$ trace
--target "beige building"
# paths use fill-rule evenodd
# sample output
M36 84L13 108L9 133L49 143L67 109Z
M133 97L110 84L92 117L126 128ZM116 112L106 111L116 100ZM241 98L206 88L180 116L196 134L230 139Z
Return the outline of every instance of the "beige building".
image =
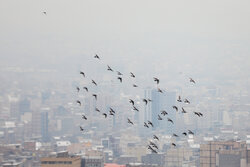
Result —
M81 157L48 157L46 158L41 158L41 167L81 167Z

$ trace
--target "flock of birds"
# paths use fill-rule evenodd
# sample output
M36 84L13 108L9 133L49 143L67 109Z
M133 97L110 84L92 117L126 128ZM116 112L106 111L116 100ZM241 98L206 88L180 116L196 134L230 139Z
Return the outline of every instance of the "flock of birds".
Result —
M159 142L159 137L155 135L153 135L153 140L149 141L149 143L146 147L153 153L157 153L158 147L154 140L158 140ZM96 106L95 111L100 113L107 119L108 115L113 116L117 113L116 112L113 108L110 107L108 113L103 112L103 114ZM159 115L158 113L158 119L159 121L163 120L164 115L165 117L169 113L165 110L161 110ZM158 87L159 82L160 84L160 80L159 78L153 77L153 81L157 84L157 92L162 93L164 93L163 90ZM179 108L175 104L171 107L177 112L181 109L181 113L187 113L187 112L183 107ZM135 106L135 102L133 99L129 99L129 103L131 103L133 110L139 112L139 109ZM186 104L190 104L190 101L187 99L182 99L179 95L177 101L179 103L183 102ZM154 127L153 123L149 120L146 122L144 122L144 127L148 128L153 127ZM116 70L117 75L117 79L122 83L123 80L122 76L124 75L120 72ZM147 99L143 98L142 101L146 106L149 103L153 102L153 99ZM182 135L187 136L188 134L193 135L195 133L190 130L186 131L188 132L183 132ZM201 117L204 115L200 112L195 112L193 113L199 117ZM114 72L115 72L108 64L107 67L107 71ZM92 78L91 82L93 85L98 86L98 84ZM128 117L127 120L128 124L134 125L133 121L131 121ZM98 98L98 95L93 93L92 95L95 100L99 99ZM173 120L167 117L167 121L173 124L175 124ZM134 73L130 71L130 77L134 78L136 77ZM191 78L189 78L189 81L194 84L197 82ZM85 78L85 73L82 71L80 71L80 75ZM82 89L87 92L89 92L89 90L87 87L83 87ZM101 60L99 56L95 54L94 58L100 60ZM77 100L76 103L81 106L82 104L80 100ZM83 120L87 120L87 118L85 115L81 115ZM77 92L80 92L80 87L76 87ZM171 136L176 137L180 137L175 133ZM80 131L84 131L83 127L81 125L80 127ZM139 86L135 84L131 85L135 88ZM172 146L176 147L176 143L171 143Z

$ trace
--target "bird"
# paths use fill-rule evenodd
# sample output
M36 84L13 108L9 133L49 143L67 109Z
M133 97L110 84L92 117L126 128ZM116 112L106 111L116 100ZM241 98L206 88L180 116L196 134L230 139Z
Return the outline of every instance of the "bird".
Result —
M114 117L114 113L112 111L108 111L110 112L109 115L113 115Z
M133 87L138 87L138 85L134 84L133 83Z
M155 148L158 149L158 146L155 144L151 146Z
M194 114L200 117L200 114L198 112L194 112Z
M113 72L113 69L109 66L107 64L108 68L108 69L106 70L111 71Z
M178 102L182 102L180 95L177 100Z
M119 79L122 84L122 78L121 77L117 77L118 81Z
M148 124L152 126L153 127L154 127L152 122L150 121L148 121Z
M169 117L168 120L168 121L172 123L173 124L174 124L173 121L173 119L172 121Z
M185 132L181 133L186 136L187 136L187 133Z
M92 94L93 98L94 96L96 101L97 99L97 94Z
M189 100L185 99L184 102L184 103L189 104L190 104Z
M140 112L139 111L135 106L134 107L133 105L133 110Z
M170 144L175 147L176 147L176 144L174 143Z
M129 121L127 122L133 125L133 123L129 118L127 120Z
M144 123L144 127L150 128L149 127L148 125L145 121Z
M84 76L82 77L85 77L85 73L81 71L80 70L80 74Z
M78 93L80 90L80 88L78 87L76 87Z
M153 78L156 83L159 84L159 82L160 82L158 78L155 77Z
M129 103L131 103L134 107L134 101L131 99L129 99Z
M153 139L155 139L159 141L159 138L155 135L154 134Z
M110 112L115 113L115 112L110 106Z
M173 132L173 137L180 137L174 133Z
M186 111L182 106L182 113L188 113Z
M188 134L194 135L194 133L190 130L188 130Z
M107 114L105 113L101 114L104 115L105 118L107 118Z
M44 11L43 14L47 15L46 14L48 13Z
M157 91L161 93L163 93L163 91L159 88L157 88Z
M200 112L198 112L200 116L202 116L204 115Z
M150 149L152 153L157 153L156 149L155 151L149 144L148 149Z
M121 72L117 71L117 75L123 75Z
M75 102L78 103L81 107L81 102L78 100Z
M152 102L152 100L148 98L148 102Z
M178 111L178 107L176 106L172 106L174 110L175 109L177 111Z
M147 106L148 101L145 99L143 99L143 103L144 101Z
M97 108L95 108L95 111L99 112L101 111Z
M88 88L87 87L83 87L84 90L85 88L86 92L88 92Z
M160 116L158 113L158 120L163 120Z
M93 57L99 59L100 61L100 58L97 54Z
M84 115L82 115L82 119L88 120L86 119L88 118Z
M168 113L164 110L162 110L161 113L163 116L168 115Z
M130 73L131 75L130 76L134 78L135 78L135 76L131 71Z
M80 131L83 131L84 130L80 125Z
M96 87L97 85L97 84L93 79L92 82Z
M189 78L191 83L192 81L195 85L196 82L191 78Z

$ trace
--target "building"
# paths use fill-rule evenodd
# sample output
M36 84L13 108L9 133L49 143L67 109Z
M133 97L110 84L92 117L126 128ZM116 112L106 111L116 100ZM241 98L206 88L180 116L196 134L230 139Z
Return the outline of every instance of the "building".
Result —
M152 154L148 154L146 155L141 157L142 163L147 165L150 164L148 165L153 165L164 166L164 161L165 157L164 159L165 155L163 153L159 153L155 154L156 153L150 153Z
M200 167L246 167L250 166L250 159L249 150L247 150L247 147L246 142L228 141L212 141L207 144L201 144L200 149Z
M87 157L82 157L81 162L81 167L104 167L104 162L103 157L95 156L85 156Z

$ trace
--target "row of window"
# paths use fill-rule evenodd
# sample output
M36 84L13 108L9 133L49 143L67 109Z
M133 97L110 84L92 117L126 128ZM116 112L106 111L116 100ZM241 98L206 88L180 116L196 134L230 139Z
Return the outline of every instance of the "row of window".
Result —
M40 163L45 164L72 164L72 161L43 161Z

